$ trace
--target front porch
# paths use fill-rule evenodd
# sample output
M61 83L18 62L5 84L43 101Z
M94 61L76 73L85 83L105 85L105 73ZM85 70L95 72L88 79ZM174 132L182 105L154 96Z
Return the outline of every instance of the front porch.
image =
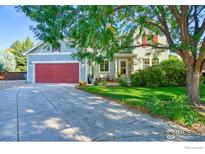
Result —
M129 80L130 76L130 75L134 70L134 62L136 55L137 54L127 53L118 53L114 55L114 57L113 61L104 60L102 63L98 64L94 64L90 63L90 64L88 67L88 74L92 76L95 80L103 80L112 81L116 81L117 78L121 77Z
M116 78L121 77L127 79L131 78L130 77L130 75L134 70L134 59L136 56L136 54L126 53L119 53L115 54L115 76Z

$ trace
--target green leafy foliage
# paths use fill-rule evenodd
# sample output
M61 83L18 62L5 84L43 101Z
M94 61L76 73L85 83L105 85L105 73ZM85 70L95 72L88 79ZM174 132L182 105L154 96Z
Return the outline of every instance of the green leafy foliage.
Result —
M12 72L15 71L16 61L15 62L15 57L11 52L7 51L0 51L0 71Z
M54 47L59 45L59 40L68 39L72 45L78 49L77 57L80 59L89 58L93 61L97 61L98 62L105 58L109 60L113 58L115 53L121 51L130 52L134 48L143 46L136 40L146 32L165 36L167 44L159 43L157 45L149 44L150 48L167 49L176 53L185 61L186 65L192 67L192 69L186 69L191 74L195 73L192 71L197 69L197 73L201 73L200 69L204 62L205 42L204 34L205 24L204 13L205 15L205 7L202 5L192 6L194 5L184 6L186 5L176 6L172 5L166 6L149 5L141 6L70 6L57 5L55 6L22 6L16 7L33 20L37 22L36 26L32 28L38 38L43 41L51 43ZM178 84L175 80L167 82L161 85L182 85L182 83ZM157 82L147 84L147 81L142 83L151 86L158 86ZM199 98L196 100L193 99L189 101L197 105L199 102ZM160 70L155 70L161 72L160 76L163 76L164 72L159 69ZM194 82L189 82L190 86L188 87L193 87ZM178 71L176 76L182 75ZM150 71L154 76L154 71ZM152 76L149 76L149 82ZM198 86L195 90L199 90ZM155 75L154 78L157 80Z
M159 65L147 68L143 70L140 70L135 73L131 75L131 79L132 85L137 86L155 87L166 86L184 86L186 83L186 70L184 65L183 62L177 59L170 59L172 60L167 60L160 63Z
M27 61L25 56L22 54L33 46L33 43L29 37L27 37L23 42L18 40L13 43L9 49L6 50L14 54L15 56L16 63L16 67L15 71L20 72L25 72L27 67L26 66Z
M166 104L165 109L169 118L175 120L184 124L188 126L190 126L196 122L197 120L197 115L191 108L190 104L188 104L188 102L187 98L183 95L181 96L177 96L173 97L171 101L168 102L168 104Z
M194 124L195 123L200 123L198 122L205 124L204 117L204 116L199 115L192 107L188 102L187 98L184 96L186 93L185 87L159 87L161 88L155 87L150 88L138 87L132 87L112 86L89 86L81 88L84 90L95 94L99 94L106 97L116 100L131 107L140 108L144 108L146 109L153 115L170 119L179 123L183 125L190 126ZM205 85L201 85L201 101L205 102Z
M128 85L127 79L120 77L118 78L117 79L117 80L120 86L125 87L129 86Z
M202 6L187 6L186 11L188 11L186 20L180 21L184 23L189 23L188 28L189 36L193 42L181 41L181 28L173 10L170 6L118 6L71 6L56 5L54 6L18 6L17 10L24 12L28 17L37 22L36 26L32 28L38 38L55 46L59 46L59 41L65 38L69 38L70 41L75 47L80 49L81 55L85 56L88 48L93 49L95 59L99 56L106 56L109 58L113 56L113 54L123 48L124 51L129 50L134 41L148 29L151 32L165 35L169 44L168 46L160 44L158 46L165 46L169 48L174 52L181 50L188 50L197 54L197 50L195 50L195 42L199 42L203 35L203 31L199 27L198 31L194 31L193 18L195 12L199 12L196 17L198 21L203 21L203 19L205 8ZM180 15L184 6L177 6L176 8ZM136 33L136 29L139 29L139 35L133 35Z
M96 86L106 86L107 85L107 81L105 80L95 80L93 84Z
M150 110L152 114L157 115L164 115L165 114L164 105L159 99L154 96L146 102L144 103L146 104L144 104L147 109L149 109L149 112Z
M205 84L205 75L204 75L202 76L201 77L201 84Z
M190 105L188 103L187 99L184 95L180 95L172 98L171 100L167 102L163 102L158 99L155 97L153 97L151 101L145 103L145 107L150 110L152 114L166 117L172 120L174 120L178 122L187 126L192 126L197 120L197 114L192 110Z

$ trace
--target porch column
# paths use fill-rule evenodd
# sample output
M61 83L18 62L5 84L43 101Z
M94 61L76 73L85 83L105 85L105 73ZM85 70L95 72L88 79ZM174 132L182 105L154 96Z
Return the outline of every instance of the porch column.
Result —
M115 63L115 78L119 77L118 76L118 60L116 56Z

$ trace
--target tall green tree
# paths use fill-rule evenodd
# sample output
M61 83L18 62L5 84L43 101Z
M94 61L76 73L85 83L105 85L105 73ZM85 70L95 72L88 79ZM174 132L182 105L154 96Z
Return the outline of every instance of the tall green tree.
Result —
M33 44L32 39L31 41L30 37L27 36L24 42L23 43L23 51L26 51L30 49L31 47L32 49Z
M11 52L7 51L0 51L0 71L13 72L15 71L15 67L16 63L15 61L15 57Z
M205 52L205 6L151 6L146 6L23 6L17 7L33 20L39 23L33 29L37 37L45 42L49 42L55 46L59 45L58 41L64 38L68 38L72 44L74 46L79 49L78 56L82 58L86 57L91 58L96 60L106 56L111 59L114 53L119 51L122 49L128 51L133 48L142 47L142 43L134 44L134 41L147 30L148 30L154 33L163 34L166 38L168 44L146 44L153 48L171 50L180 56L183 60L186 66L187 72L187 92L190 102L198 106L200 102L199 83L202 70L204 64ZM136 34L136 29L139 29L137 36ZM88 49L94 52L87 52Z
M23 42L18 40L13 43L10 48L11 49L6 49L9 50L11 52L15 55L16 63L16 71L21 72L27 71L26 70L26 65L27 61L25 56L23 56L23 53L29 49L33 46L33 43L29 37L27 37Z

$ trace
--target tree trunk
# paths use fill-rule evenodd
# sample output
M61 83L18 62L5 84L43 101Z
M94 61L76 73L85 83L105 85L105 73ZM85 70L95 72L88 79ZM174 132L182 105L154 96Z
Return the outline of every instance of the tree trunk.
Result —
M200 71L195 70L193 66L191 65L189 65L187 69L187 75L186 79L187 87L187 91L189 99L189 100L192 104L196 106L200 105L200 92L199 88L200 84L200 75L201 75Z

